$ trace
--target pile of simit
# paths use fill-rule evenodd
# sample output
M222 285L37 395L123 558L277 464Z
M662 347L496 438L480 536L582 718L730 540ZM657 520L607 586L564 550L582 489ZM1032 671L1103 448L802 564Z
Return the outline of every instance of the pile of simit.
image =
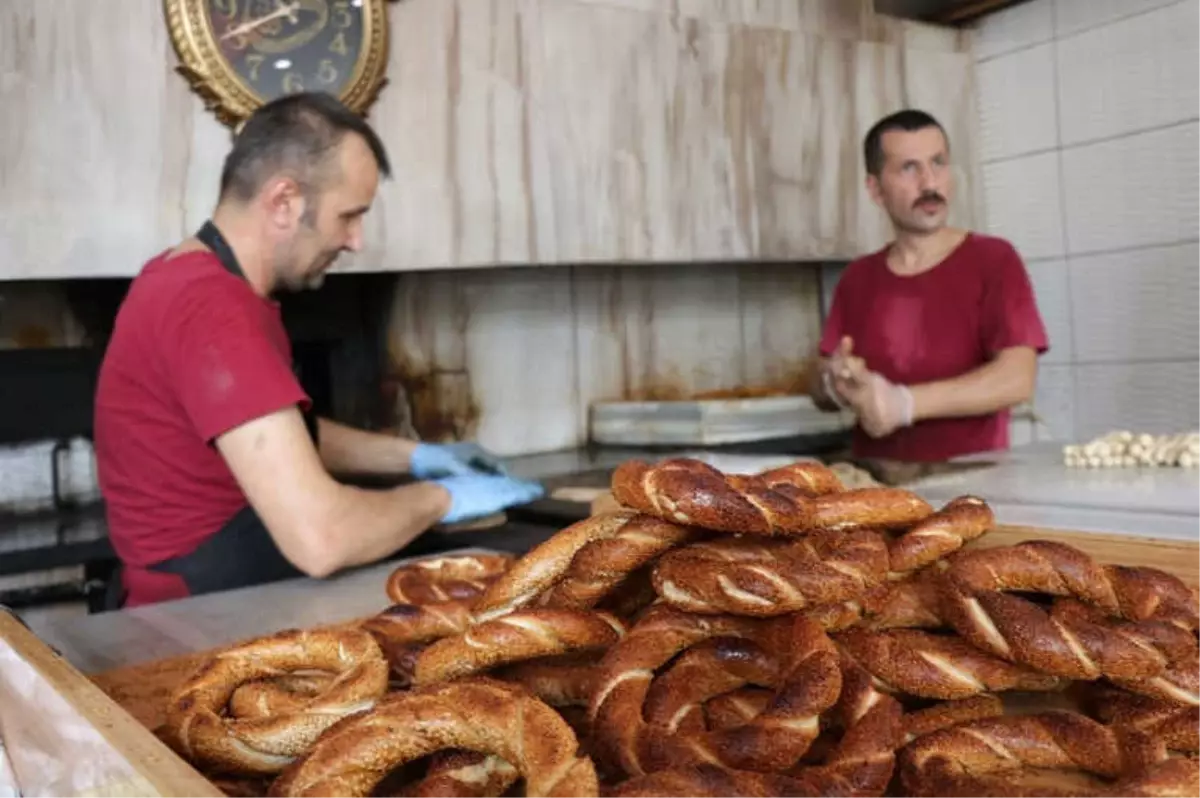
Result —
M616 470L611 488L623 508L575 523L519 559L498 555L454 556L415 562L395 570L386 587L394 606L350 628L281 632L219 653L177 690L163 736L199 769L233 788L277 795L664 795L1198 795L1198 598L1180 579L1159 570L1103 564L1062 543L1038 540L990 548L969 545L995 524L986 501L965 495L936 510L911 491L882 487L846 490L830 469L806 461L755 476L724 474L699 461L674 458L654 465L632 460Z

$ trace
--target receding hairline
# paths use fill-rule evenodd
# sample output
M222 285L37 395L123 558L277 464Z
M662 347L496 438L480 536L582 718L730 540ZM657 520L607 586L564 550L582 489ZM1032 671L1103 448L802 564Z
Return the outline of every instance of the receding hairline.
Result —
M380 176L390 177L390 165L384 144L367 122L330 95L314 92L283 97L262 106L241 126L223 166L219 198L249 201L276 175L289 176L309 192L321 189L342 172L338 157L349 135L356 135L370 151Z

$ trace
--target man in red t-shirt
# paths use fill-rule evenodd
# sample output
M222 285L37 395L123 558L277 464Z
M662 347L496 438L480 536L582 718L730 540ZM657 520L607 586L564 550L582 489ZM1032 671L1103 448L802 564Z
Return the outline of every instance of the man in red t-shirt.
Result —
M318 577L389 556L435 523L482 516L541 496L542 486L506 477L498 462L474 444L433 445L357 430L311 415L311 403L293 374L290 347L274 292L315 287L341 252L361 249L362 221L389 166L383 145L365 121L328 94L296 94L266 104L247 120L223 166L218 207L196 236L152 258L134 280L120 308L100 372L95 403L95 445L99 483L106 505L110 539L123 565L124 601L118 594L109 606L132 606L307 574ZM410 474L419 481L389 490L362 490L342 484L330 474Z
M925 112L905 109L874 124L864 140L868 190L873 200L890 215L895 239L883 249L851 262L838 281L820 345L820 378L813 383L813 398L823 409L852 408L860 422L853 433L856 456L905 461L939 461L963 455L1007 448L1010 408L1030 398L1034 390L1038 356L1048 350L1047 336L1023 262L1013 246L1003 239L947 227L948 203L953 189L947 137L939 123Z

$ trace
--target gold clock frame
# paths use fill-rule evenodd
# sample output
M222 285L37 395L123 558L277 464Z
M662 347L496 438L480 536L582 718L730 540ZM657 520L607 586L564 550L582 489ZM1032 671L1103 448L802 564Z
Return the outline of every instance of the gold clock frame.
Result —
M210 23L205 0L163 0L163 7L171 40L180 62L176 69L204 101L207 110L212 111L222 123L236 130L265 100L243 82L220 53L214 31ZM338 98L352 110L364 116L387 81L386 74L389 45L386 0L362 0L365 56L359 55L350 83Z

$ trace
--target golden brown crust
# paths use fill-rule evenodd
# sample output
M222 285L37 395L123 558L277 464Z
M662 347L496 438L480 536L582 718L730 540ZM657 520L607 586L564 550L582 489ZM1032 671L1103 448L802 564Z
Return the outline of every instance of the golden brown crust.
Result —
M698 616L660 605L652 608L602 660L590 709L593 751L608 765L633 776L659 768L702 762L719 762L728 767L777 771L792 765L803 755L819 731L819 716L836 702L842 683L835 649L819 625L802 617L761 620L723 615ZM748 638L785 663L771 705L746 725L721 730L670 734L664 727L647 724L642 711L656 671L692 645L712 638L727 636Z
M1200 708L1151 698L1100 684L1091 685L1085 696L1085 709L1100 721L1119 731L1130 731L1159 741L1170 750L1200 755Z
M468 628L472 620L471 608L474 598L423 605L396 604L361 622L359 626L373 636L382 649L391 669L393 686L403 688L411 684L418 656L431 642L460 634Z
M860 597L836 604L815 606L804 611L805 615L818 623L830 633L854 627L870 629L915 628L939 629L946 626L938 613L938 603L940 599L938 574L929 568L895 581L889 581L867 589Z
M329 631L288 630L223 651L208 660L176 691L167 709L163 737L194 764L237 775L275 774L305 751L338 718L370 709L387 690L388 666L376 642L368 633L355 630ZM299 670L319 670L335 674L327 689L296 706L293 711L264 717L233 718L223 714L235 690L244 683L285 674Z
M593 694L599 656L580 656L556 657L517 663L497 669L495 676L505 681L520 685L541 700L555 708L572 707L587 707Z
M486 591L475 605L475 619L489 620L530 605L562 581L597 580L586 601L565 601L561 604L546 605L568 608L590 608L632 571L681 541L690 539L695 531L641 515L631 510L617 510L590 517L572 524L532 549ZM606 547L607 553L620 552L623 558L616 568L595 572L574 567L576 557L590 558L589 547L616 538L611 546Z
M869 487L822 495L812 499L813 515L810 531L845 531L857 529L894 530L908 527L928 517L933 513L933 509L923 498L908 490L892 487Z
M1041 606L1005 591L1037 592L1054 596L1073 596L1108 616L1120 617L1127 611L1150 620L1161 617L1177 621L1182 617L1180 597L1191 593L1179 580L1151 569L1126 569L1118 575L1112 567L1099 565L1076 548L1050 541L1030 541L1013 546L966 552L956 556L940 580L942 600L939 610L946 622L971 644L998 657L1065 678L1091 680L1103 677L1139 680L1162 675L1170 660L1164 653L1119 629L1075 612L1053 615ZM1163 601L1151 608L1139 591L1148 582L1163 586ZM1141 570L1135 578L1129 572Z
M1004 705L998 696L984 693L960 700L943 701L929 707L905 713L902 720L904 744L924 735L971 721L1002 716L1004 712Z
M644 514L638 514L630 519L610 536L594 539L576 553L560 580L543 593L538 602L541 607L588 609L596 606L635 573L673 548L696 540L703 533L692 527L686 527Z
M818 537L814 540L785 541L727 537L682 547L663 555L654 567L652 576L656 592L665 603L688 612L711 614L722 613L769 617L858 599L885 582L888 562L886 544L879 534L865 530Z
M1062 785L1050 793L1047 787L1028 783L1025 776L1041 771L1090 774L1093 778L1065 789L1071 794L1106 795L1194 795L1198 785L1194 760L1167 759L1161 746L1144 737L1130 736L1074 712L1054 711L1023 715L1012 715L967 722L920 737L901 750L899 772L902 785L910 795L1063 795Z
M350 717L329 730L303 759L297 760L271 785L271 796L367 796L394 767L446 749L463 749L494 756L514 766L524 779L526 796L598 796L595 769L589 759L578 755L578 739L558 713L517 686L484 679L471 679L386 696L372 711Z
M472 554L425 558L398 567L390 574L386 584L386 592L392 603L419 605L475 599L498 577L512 565L514 556L506 554Z
M710 763L700 763L669 768L629 779L619 784L607 794L614 796L715 796L882 796L894 771L895 751L900 739L900 706L894 700L884 697L841 738L824 764L798 767L783 773L768 773L734 769Z
M603 651L617 642L625 631L624 626L619 620L604 613L582 610L539 609L515 612L496 619L473 625L461 634L439 640L423 650L417 658L413 682L419 686L467 677L488 669L517 662L584 651Z
M228 713L234 717L265 717L297 711L311 698L328 689L334 677L323 673L295 673L282 676L246 682L237 687L228 701Z
M882 684L885 691L919 697L947 700L962 699L981 694L1010 690L1039 691L1062 690L1068 681L987 654L958 637L932 634L912 629L875 630L851 629L834 635L834 642Z
M961 496L952 500L936 512L923 519L889 543L890 570L894 573L911 572L927 566L961 549L963 545L985 534L995 523L994 513L984 499L973 496Z
M1072 596L1111 615L1129 620L1159 620L1171 622L1192 630L1197 629L1196 595L1179 578L1158 569L1099 564L1083 552L1069 545L1050 540L1030 540L1011 546L972 551L956 557L949 571L969 592L1019 591L1040 593L1057 596Z
M423 777L403 791L405 798L483 798L503 795L520 777L520 771L502 758L473 751L449 749L440 751L432 756L427 772Z
M781 470L772 473L771 481L748 476L726 475L703 462L688 458L673 458L654 464L633 460L621 464L614 472L612 479L613 496L623 505L672 522L716 531L768 535L801 535L811 528L812 510L810 498L826 486L840 483L832 472L819 478L808 477L809 472L829 471L817 463L803 469Z
M708 700L746 686L770 687L781 683L780 663L753 640L731 636L710 638L691 647L678 657L653 681L644 701L643 716L648 724L674 734L684 731L701 731L705 729L704 705Z
M774 695L774 691L768 688L742 687L711 698L704 703L704 710L707 727L714 730L734 727L744 724L759 714L768 706Z

